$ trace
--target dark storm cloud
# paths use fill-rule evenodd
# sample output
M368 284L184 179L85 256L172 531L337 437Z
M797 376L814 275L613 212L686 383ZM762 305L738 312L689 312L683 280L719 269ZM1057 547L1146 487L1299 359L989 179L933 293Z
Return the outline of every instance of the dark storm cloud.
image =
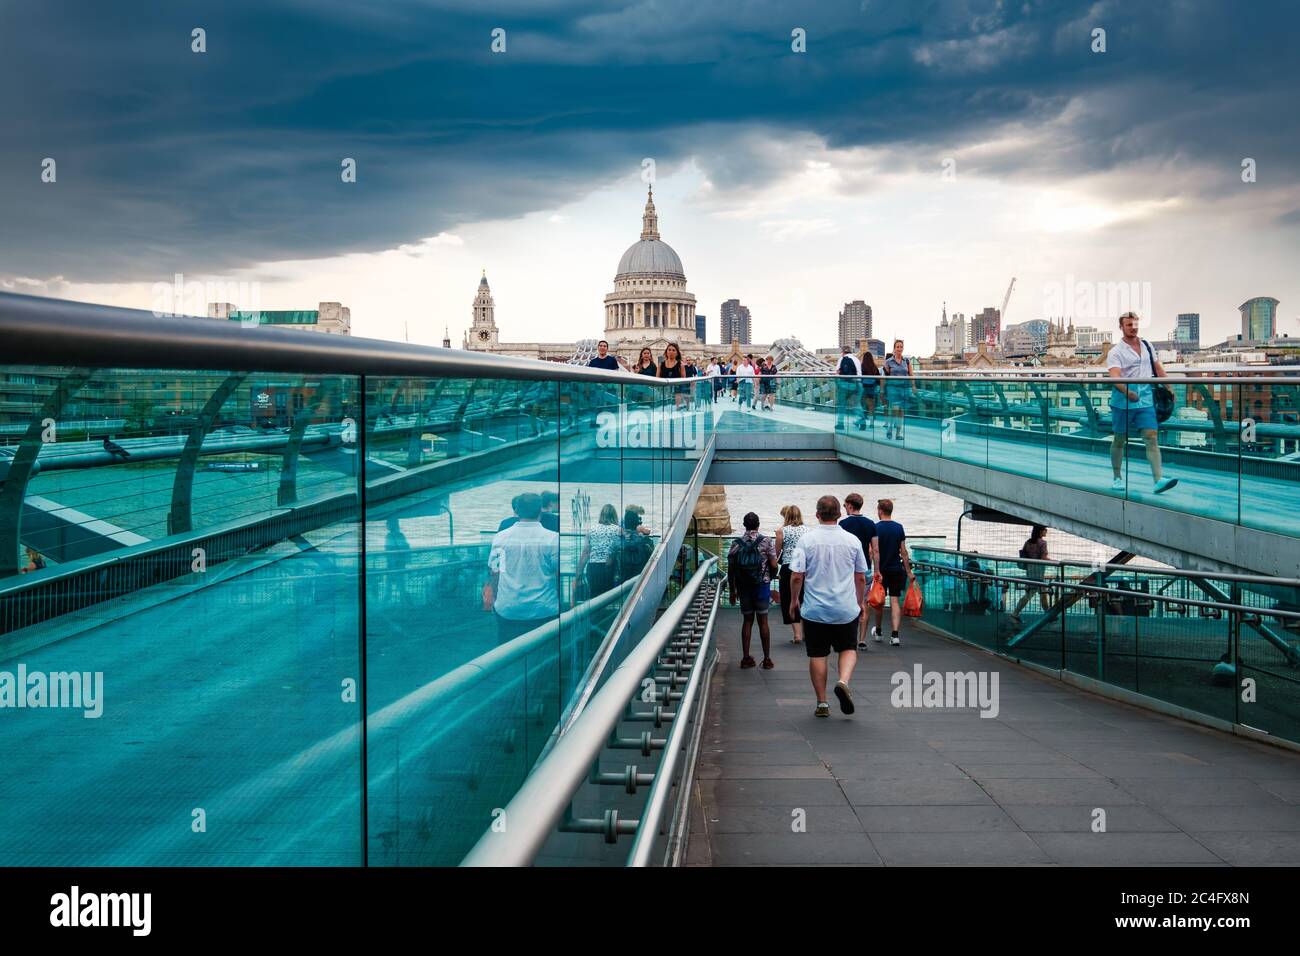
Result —
M4 208L0 274L100 280L159 279L177 270L215 272L255 262L391 247L471 221L514 216L565 202L654 155L662 170L695 155L721 190L764 183L788 170L747 146L746 130L784 138L813 133L836 147L870 144L921 157L974 145L1011 124L1053 134L1026 154L996 153L965 168L1003 176L1060 178L1155 160L1223 168L1197 187L1210 194L1231 188L1242 156L1258 160L1262 186L1299 180L1294 112L1299 14L1290 4L894 2L703 4L695 0L612 3L448 3L425 0L194 3L86 2L10 5L0 12L0 208ZM493 27L507 29L508 52L495 56L488 48ZM790 29L808 32L808 54L790 53ZM207 30L208 53L190 53L190 29ZM1107 29L1107 53L1089 51L1091 29ZM343 157L358 161L358 183L339 180ZM44 157L57 160L57 184L39 182Z

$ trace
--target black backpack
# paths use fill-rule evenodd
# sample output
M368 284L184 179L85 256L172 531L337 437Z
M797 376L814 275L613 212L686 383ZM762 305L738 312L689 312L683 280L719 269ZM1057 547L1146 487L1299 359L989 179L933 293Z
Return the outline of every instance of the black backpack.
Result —
M838 370L838 374L842 376L857 376L858 374L856 366L850 355L844 355L841 359Z
M749 589L756 589L762 583L762 569L766 559L761 547L764 537L760 534L752 541L746 540L743 536L736 539L739 545L736 553L729 566L734 581L737 586Z

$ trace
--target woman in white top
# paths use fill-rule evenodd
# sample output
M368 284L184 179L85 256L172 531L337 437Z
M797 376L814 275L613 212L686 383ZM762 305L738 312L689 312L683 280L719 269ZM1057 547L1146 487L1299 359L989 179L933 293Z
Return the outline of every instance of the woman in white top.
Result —
M794 551L809 528L803 524L801 509L796 505L788 505L779 509L784 525L776 531L775 544L778 555L779 567L779 598L783 622L792 627L793 635L791 643L799 644L803 641L802 620L797 610L792 610L790 606L790 564Z
M606 504L600 512L599 523L588 532L578 563L578 574L580 578L585 573L589 597L594 597L610 588L614 585L617 570L616 561L622 538L622 530L619 524L617 511L613 504Z
M738 386L738 403L743 406L753 407L754 379L757 373L750 356L746 356L738 365L735 375Z

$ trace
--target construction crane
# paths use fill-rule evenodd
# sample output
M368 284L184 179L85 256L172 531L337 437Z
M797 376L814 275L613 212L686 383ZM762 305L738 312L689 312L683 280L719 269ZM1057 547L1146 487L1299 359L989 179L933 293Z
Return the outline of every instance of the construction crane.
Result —
M1003 300L1000 312L1000 320L1003 328L1006 328L1006 316L1008 303L1016 281L1016 277L1012 276L1011 280Z

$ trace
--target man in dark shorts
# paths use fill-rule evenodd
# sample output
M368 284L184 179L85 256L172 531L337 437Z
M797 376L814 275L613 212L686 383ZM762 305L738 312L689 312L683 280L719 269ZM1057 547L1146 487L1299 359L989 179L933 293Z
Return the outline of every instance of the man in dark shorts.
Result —
M871 570L870 565L871 545L876 533L875 522L860 512L864 502L861 495L855 492L845 496L844 505L847 515L839 523L842 528L857 537L861 544L869 565L868 574ZM859 619L857 646L858 651L867 651L866 635L870 614L863 613Z
M876 524L876 536L872 544L872 564L882 579L885 590L890 597L892 628L890 644L896 646L900 644L899 634L902 612L902 595L909 582L914 579L910 563L910 558L905 542L905 530L901 524L893 520L893 502L889 499L879 499L878 504L878 520ZM880 642L883 623L883 607L876 609L876 623L872 630L873 640Z
M762 669L772 669L770 629L768 615L771 600L770 581L778 566L773 539L759 533L760 519L756 513L750 512L743 517L744 533L732 542L728 554L728 575L733 604L739 598L743 620L742 627L742 668L755 667L756 663L750 652L753 626L757 620L763 653Z
M811 679L817 699L815 717L830 717L826 695L829 653L837 651L839 679L834 689L843 714L852 714L855 708L848 686L857 658L855 643L864 599L867 563L859 540L837 524L841 514L839 500L827 494L818 500L816 510L818 521L800 540L791 562L791 610L802 617Z

